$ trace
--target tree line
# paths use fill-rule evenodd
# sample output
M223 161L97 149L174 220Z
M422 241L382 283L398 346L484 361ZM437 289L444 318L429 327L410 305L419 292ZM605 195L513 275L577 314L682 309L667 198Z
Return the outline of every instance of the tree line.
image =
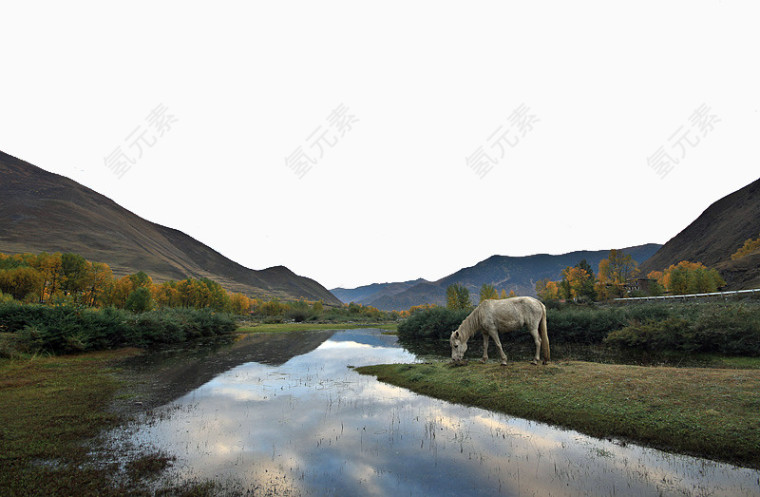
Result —
M611 250L608 257L600 261L596 275L585 259L574 266L563 269L560 280L542 279L536 283L537 295L544 301L561 299L574 300L596 301L628 296L657 296L665 294L677 295L715 292L726 283L717 270L709 268L698 262L682 261L661 271L651 271L646 278L638 278L640 274L638 264L630 255L618 250Z
M72 304L90 307L113 307L139 312L168 307L203 308L240 314L248 313L254 301L243 294L226 291L219 283L207 278L189 278L179 281L170 280L159 284L154 283L151 277L142 271L120 277L115 277L108 264L90 261L75 253L51 253L43 252L38 254L28 253L12 255L0 253L0 292L24 303Z
M323 302L302 300L287 302L274 299L249 298L246 294L227 291L219 283L208 278L188 278L178 281L173 280L157 283L143 271L119 277L115 276L108 264L90 261L76 253L51 253L43 252L38 254L28 253L11 255L0 253L0 302L12 300L24 303L40 303L56 305L70 304L98 308L114 307L140 313L156 309L175 308L208 309L215 311L251 316L262 320L275 321L286 319L301 321L319 319L338 320L343 319L382 320L397 319L411 312L383 312L374 307L353 303L326 309Z

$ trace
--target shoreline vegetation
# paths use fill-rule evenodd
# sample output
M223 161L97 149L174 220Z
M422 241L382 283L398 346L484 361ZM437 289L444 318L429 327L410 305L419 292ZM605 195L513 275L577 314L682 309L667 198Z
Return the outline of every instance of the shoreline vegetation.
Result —
M373 365L355 368L358 373L374 376L384 382L447 401L463 404L572 429L595 437L619 439L663 450L721 461L760 470L760 364L753 360L751 369L731 369L619 365L574 361L553 362L546 366L534 366L526 362L511 362L505 367L493 362L486 364L473 361L459 368L447 362Z

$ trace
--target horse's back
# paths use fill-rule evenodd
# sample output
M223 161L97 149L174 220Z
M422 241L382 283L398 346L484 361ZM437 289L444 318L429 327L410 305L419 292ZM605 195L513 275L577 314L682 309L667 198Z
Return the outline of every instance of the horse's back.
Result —
M518 328L524 325L531 326L536 324L544 316L544 305L539 301L531 297L512 297L512 298L493 300L488 300L481 303L482 313L505 331Z

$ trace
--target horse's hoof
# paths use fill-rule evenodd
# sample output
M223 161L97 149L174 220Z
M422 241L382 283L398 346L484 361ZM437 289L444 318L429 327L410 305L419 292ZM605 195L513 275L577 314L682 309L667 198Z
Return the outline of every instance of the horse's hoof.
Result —
M502 366L506 366L508 365L507 362L501 362L500 366L501 365Z
M530 364L534 365L538 365L538 361L534 360L530 362L532 363Z
M480 362L484 364L488 363L487 362L487 359L481 359Z

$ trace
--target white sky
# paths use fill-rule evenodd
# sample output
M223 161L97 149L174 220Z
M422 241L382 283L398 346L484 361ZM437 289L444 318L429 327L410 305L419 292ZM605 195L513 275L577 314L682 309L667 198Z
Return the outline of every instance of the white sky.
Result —
M523 255L614 248L668 240L695 219L710 203L758 178L760 122L759 8L755 2L435 2L122 2L0 2L0 150L80 182L152 221L181 230L241 264L256 269L282 264L331 288L422 277L435 280L494 254ZM317 163L301 178L286 166L285 159L300 147ZM495 160L493 168L481 179L465 162L480 147ZM680 162L662 179L648 164L660 147ZM135 164L120 178L105 166L106 158L119 147ZM162 136L146 117L161 103L174 120ZM354 119L341 135L327 118L340 104ZM523 104L534 121L522 130L509 116ZM690 119L703 103L710 109L701 129ZM490 137L497 130L507 133L504 142Z

